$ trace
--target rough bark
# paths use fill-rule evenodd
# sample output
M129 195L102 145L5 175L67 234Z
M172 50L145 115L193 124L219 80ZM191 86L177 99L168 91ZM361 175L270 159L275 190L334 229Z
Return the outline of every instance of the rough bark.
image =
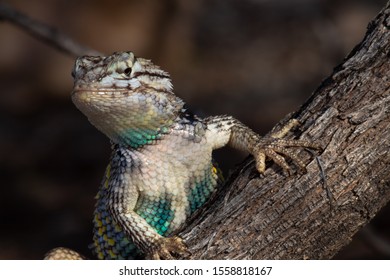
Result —
M370 221L375 215L390 199L390 174L389 170L390 154L390 105L389 83L390 67L389 59L390 51L390 2L369 25L365 38L319 87L310 98L292 117L298 118L302 125L289 136L308 139L321 144L324 150L317 155L322 163L325 181L321 177L320 166L315 158L304 150L300 154L308 164L306 173L286 177L274 164L266 171L265 176L260 176L256 171L252 160L245 162L234 174L213 202L181 235L189 246L193 259L328 259L335 255L341 248L350 242L352 237L359 229ZM327 188L332 195L327 194Z

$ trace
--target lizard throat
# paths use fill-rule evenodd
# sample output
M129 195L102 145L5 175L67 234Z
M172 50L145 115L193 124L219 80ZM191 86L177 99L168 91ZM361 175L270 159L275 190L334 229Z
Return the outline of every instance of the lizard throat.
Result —
M156 142L162 138L165 133L166 135L169 131L169 127L162 127L155 130L151 129L135 129L131 128L126 131L125 131L120 135L117 136L118 142L127 145L133 149L137 149L145 145L152 144L156 143Z
M169 133L170 128L181 111L183 105L182 101L173 95L169 95L157 92L146 92L142 93L130 92L125 93L117 91L111 91L107 93L97 90L75 90L72 94L72 99L78 109L86 115L91 123L102 132L109 137L112 142L125 145L135 149L139 148L145 145L154 143L163 137L163 135ZM175 100L169 100L175 97Z

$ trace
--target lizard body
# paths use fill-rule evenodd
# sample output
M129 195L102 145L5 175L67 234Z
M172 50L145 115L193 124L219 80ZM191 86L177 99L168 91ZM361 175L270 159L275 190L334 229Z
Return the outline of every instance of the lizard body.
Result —
M186 254L186 247L180 238L171 234L183 225L188 218L207 201L216 189L220 179L212 160L212 151L227 145L249 152L255 157L257 170L262 174L265 170L265 161L268 156L289 173L290 168L283 157L289 157L300 167L304 169L304 165L288 147L316 147L305 140L286 140L281 138L297 123L294 119L284 128L268 137L261 137L233 117L227 116L219 116L202 119L190 113L185 109L184 102L174 94L169 74L148 60L136 57L130 52L119 52L107 57L85 56L77 59L72 74L75 80L72 99L75 104L88 118L91 123L110 138L112 145L112 155L99 191L96 197L97 201L94 216L94 238L93 249L98 259L124 259L145 257L155 259L170 259L178 254ZM55 258L56 254L55 250L48 255L50 259Z

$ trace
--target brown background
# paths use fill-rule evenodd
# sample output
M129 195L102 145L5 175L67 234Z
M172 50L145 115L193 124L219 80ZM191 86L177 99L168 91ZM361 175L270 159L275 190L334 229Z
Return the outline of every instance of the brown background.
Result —
M368 23L385 4L385 0L336 1L328 0L207 0L86 1L46 0L24 1L5 1L21 11L61 30L81 43L108 54L120 50L132 50L139 56L150 58L171 73L176 93L186 101L191 109L201 116L224 114L233 115L260 133L265 133L281 118L298 107L320 83L363 37ZM0 259L40 259L46 251L55 246L67 246L89 255L88 245L91 241L93 200L109 157L109 143L72 104L70 98L72 79L70 74L74 59L33 38L9 23L0 22L0 172L2 180L0 198ZM390 237L389 207L386 207L365 230L358 233L351 244L338 254L335 258L362 259L389 258ZM215 154L226 173L246 156L225 148Z

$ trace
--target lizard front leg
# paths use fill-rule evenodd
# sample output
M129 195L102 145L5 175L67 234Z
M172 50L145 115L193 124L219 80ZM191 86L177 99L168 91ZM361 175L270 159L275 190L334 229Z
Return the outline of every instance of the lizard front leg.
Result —
M137 211L137 205L141 203L144 208L151 210L159 206L159 199L157 196L152 199L143 199L143 193L137 188L137 184L133 179L132 169L127 168L125 161L130 162L130 159L124 160L128 156L124 153L116 159L114 156L112 167L111 177L109 181L108 209L113 219L122 229L125 233L133 242L145 255L146 259L174 259L171 253L179 255L183 255L187 253L187 248L183 242L179 237L165 237L160 235Z
M146 259L174 259L171 253L182 255L187 253L187 248L182 239L176 236L172 237L164 237L160 235L141 217L133 210L124 210L124 207L113 206L109 208L114 218L124 231L132 240L137 247L146 254Z
M305 170L305 165L295 154L290 148L293 147L301 147L318 149L318 146L306 140L288 140L283 138L291 129L299 124L297 120L295 119L290 120L286 125L279 130L272 133L268 136L264 137L260 136L236 119L230 116L218 116L205 119L208 128L206 137L211 144L213 150L224 146L229 145L240 150L246 151L252 154L256 161L256 168L261 173L265 173L265 162L267 157L271 159L283 169L286 173L290 174L291 170L286 161L285 157L291 158L300 169Z

